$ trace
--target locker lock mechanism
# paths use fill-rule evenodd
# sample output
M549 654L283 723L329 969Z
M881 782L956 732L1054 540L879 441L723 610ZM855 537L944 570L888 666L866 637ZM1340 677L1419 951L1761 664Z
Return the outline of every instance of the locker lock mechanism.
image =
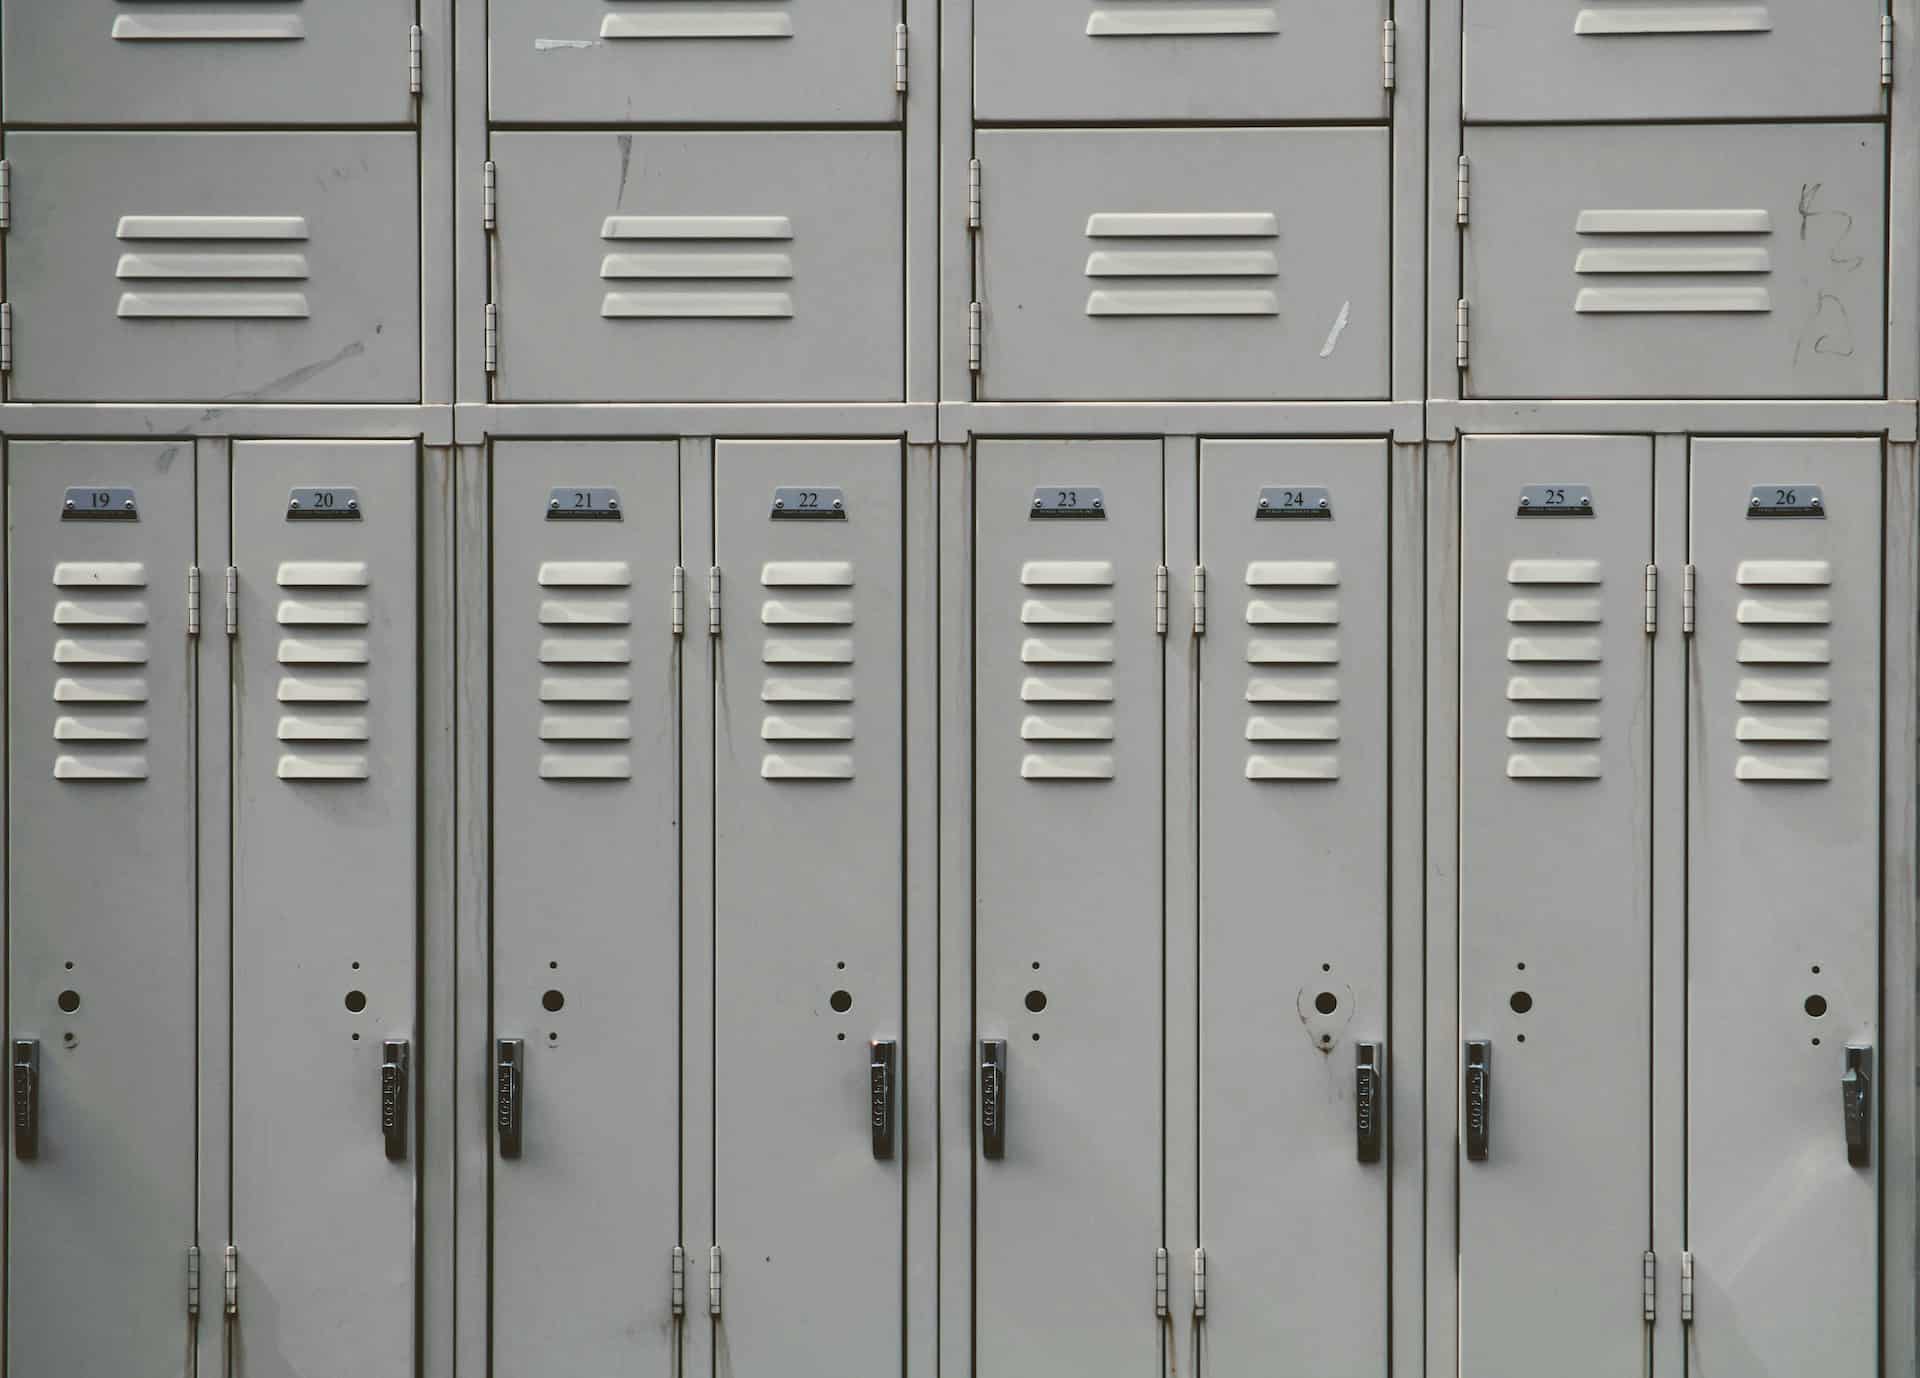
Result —
M983 1156L990 1160L1001 1160L1005 1155L1005 1104L1007 1057L1007 1043L1004 1039L982 1040L980 1047L979 1078L980 1127Z
M1845 1137L1849 1164L1854 1167L1868 1167L1871 1161L1873 1048L1866 1044L1849 1044L1845 1051L1845 1069L1842 1079L1842 1099Z
M504 1159L519 1159L522 1151L522 1094L524 1041L519 1039L501 1039L496 1041L494 1104L494 1118L500 1156Z
M381 1120L386 1158L395 1161L404 1161L408 1155L408 1128L410 1045L406 1040L386 1040L383 1045L383 1058L381 1068Z
M1356 1045L1356 1078L1355 1117L1357 1160L1365 1165L1381 1162L1383 1143L1382 1115L1384 1108L1384 1088L1385 1070L1382 1044L1375 1042L1361 1042Z
M869 1100L872 1155L876 1160L892 1160L895 1155L896 1043L891 1040L871 1042L869 1046Z
M1490 1154L1491 1071L1491 1040L1471 1039L1466 1041L1464 1062L1465 1096L1465 1143L1467 1160L1475 1162L1488 1161Z
M12 1043L13 1131L15 1156L22 1161L36 1159L38 1152L39 1100L39 1042L35 1039L15 1039Z

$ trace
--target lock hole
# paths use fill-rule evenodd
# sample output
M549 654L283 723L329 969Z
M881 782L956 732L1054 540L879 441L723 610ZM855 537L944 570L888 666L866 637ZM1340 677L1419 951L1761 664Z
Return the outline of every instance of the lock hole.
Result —
M358 1013L364 1011L367 1005L367 998L363 991L352 990L347 993L344 1001L345 1007L349 1012Z
M61 992L57 998L57 1003L60 1010L70 1014L76 1012L80 1006L81 1000L77 991L69 989Z
M1314 1006L1321 1015L1331 1015L1338 1009L1339 1003L1338 997L1332 991L1322 991L1315 997Z
M543 1007L547 1012L556 1013L564 1008L566 1001L563 992L557 989L550 989L543 993L541 1002Z
M1025 1007L1031 1012L1038 1013L1044 1011L1048 1004L1048 997L1044 991L1036 989L1028 991L1025 997Z
M835 1012L845 1013L851 1009L853 999L849 991L842 989L833 992L830 998L830 1006Z
M1533 999L1529 992L1523 991L1515 991L1510 998L1510 1008L1517 1014L1526 1014L1533 1008Z
M1807 997L1804 1003L1804 1008L1807 1015L1816 1018L1822 1017L1827 1013L1828 1005L1826 1000L1822 995L1812 994Z

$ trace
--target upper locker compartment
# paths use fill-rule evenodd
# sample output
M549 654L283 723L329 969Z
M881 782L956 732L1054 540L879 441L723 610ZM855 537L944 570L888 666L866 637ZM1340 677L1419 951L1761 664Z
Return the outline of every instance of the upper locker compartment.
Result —
M891 401L905 389L901 136L886 131L666 133L498 133L493 136L500 209L494 244L499 340L496 398L514 401Z
M421 395L416 157L412 134L24 132L7 136L14 202L5 274L15 330L11 398L17 401L406 402Z
M980 120L1383 120L1391 100L1384 81L1383 24L1389 14L1385 0L997 0L975 0L974 106Z
M898 122L903 104L896 76L896 25L901 17L901 0L493 0L490 13L490 114L495 121L529 123L756 124L809 122L875 124Z
M414 0L88 0L27 0L5 6L0 38L4 53L5 118L10 124L165 125L236 124L368 125L413 123L409 75L409 31L415 20Z
M1464 293L1470 315L1466 396L1526 398L1871 397L1883 393L1885 262L1884 129L1873 124L1469 129L1466 138L1471 177L1471 221L1462 232Z
M1378 398L1389 390L1389 131L1379 129L983 131L976 137L983 175L978 288L982 303L980 397L992 400L1249 400Z
M1470 121L1577 121L1878 116L1883 108L1880 50L1882 0L1465 0L1464 111Z

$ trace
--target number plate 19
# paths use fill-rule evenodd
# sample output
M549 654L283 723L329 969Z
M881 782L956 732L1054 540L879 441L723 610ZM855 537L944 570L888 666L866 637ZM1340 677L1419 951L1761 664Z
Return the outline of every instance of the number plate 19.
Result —
M82 519L134 521L138 516L136 491L129 487L104 487L82 486L66 488L64 496L61 516L63 520Z

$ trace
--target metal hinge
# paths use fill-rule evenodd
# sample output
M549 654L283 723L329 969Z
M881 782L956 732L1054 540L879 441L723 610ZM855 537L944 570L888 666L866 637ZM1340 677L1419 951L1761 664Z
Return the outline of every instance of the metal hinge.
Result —
M974 301L969 303L968 322L968 366L970 372L979 373L982 369L982 329L983 319L981 302Z
M409 42L409 93L416 96L421 95L423 84L423 33L421 27L417 24L410 27Z
M11 228L11 168L9 160L0 159L0 232Z
M1689 636L1694 635L1696 619L1696 570L1694 565L1690 563L1684 567L1682 597L1682 633Z
M1160 1318L1166 1318L1170 1315L1169 1294L1169 1256L1166 1248L1162 1247L1156 1250L1155 1275L1155 1315Z
M982 224L982 166L980 158L972 158L969 163L968 223L969 229L979 229ZM4 168L4 163L0 163L0 169Z
M721 636L722 626L721 598L722 594L722 576L719 566L712 566L709 571L708 580L708 630L711 637Z
M230 637L237 636L239 628L239 610L238 606L239 592L237 567L230 565L225 569L225 632Z
M1456 310L1456 366L1463 370L1469 367L1470 355L1470 306L1466 298L1458 299Z
M1456 223L1464 227L1470 223L1470 160L1468 155L1463 154L1458 157L1456 176Z
M1390 92L1396 89L1397 74L1396 69L1397 49L1396 26L1394 19L1386 19L1383 26L1383 88Z
M1193 1315L1195 1319L1205 1319L1207 1312L1207 1277L1206 1258L1204 1248L1196 1248L1193 1257Z
M190 565L187 572L187 633L190 637L199 635L201 631L201 583L200 570L197 565Z
M685 568L676 564L672 576L671 608L672 616L672 632L675 637L683 637L685 629Z
M904 23L898 23L895 28L894 51L894 89L897 94L904 94L908 91L909 51L908 26Z
M709 1316L718 1318L722 1312L722 1258L720 1246L716 1244L710 1247L708 1282L709 1302Z
M1881 20L1879 45L1880 57L1880 81L1883 88L1891 88L1893 84L1894 70L1894 21L1891 15L1884 15Z
M195 1245L187 1249L187 1279L186 1310L189 1317L198 1317L201 1309L201 1258L199 1246Z
M1683 1324L1691 1324L1694 1319L1694 1260L1691 1251L1681 1253L1680 1260L1681 1271L1680 1282L1680 1319Z
M1164 564L1157 567L1156 576L1156 631L1158 635L1166 636L1169 626L1170 588L1168 568Z
M1643 1255L1642 1293L1643 1299L1643 1321L1654 1322L1656 1313L1656 1255L1651 1251L1646 1251Z
M0 302L0 373L10 372L13 365L13 317L10 303Z
M1644 630L1649 635L1657 634L1658 618L1658 570L1655 564L1650 563L1646 566L1645 577L1645 601Z
M672 1248L671 1261L670 1290L671 1312L674 1317L684 1316L685 1306L685 1253L683 1247L677 1245Z
M237 1248L230 1244L224 1250L224 1314L228 1317L238 1316L238 1263Z
M491 159L484 164L483 173L483 228L490 232L498 229L498 209L497 164Z
M485 307L483 348L483 359L484 371L489 374L496 373L498 364L498 306L494 303L487 303Z
M1197 637L1204 636L1207 628L1206 581L1206 570L1204 566L1196 565L1193 572L1193 634Z

